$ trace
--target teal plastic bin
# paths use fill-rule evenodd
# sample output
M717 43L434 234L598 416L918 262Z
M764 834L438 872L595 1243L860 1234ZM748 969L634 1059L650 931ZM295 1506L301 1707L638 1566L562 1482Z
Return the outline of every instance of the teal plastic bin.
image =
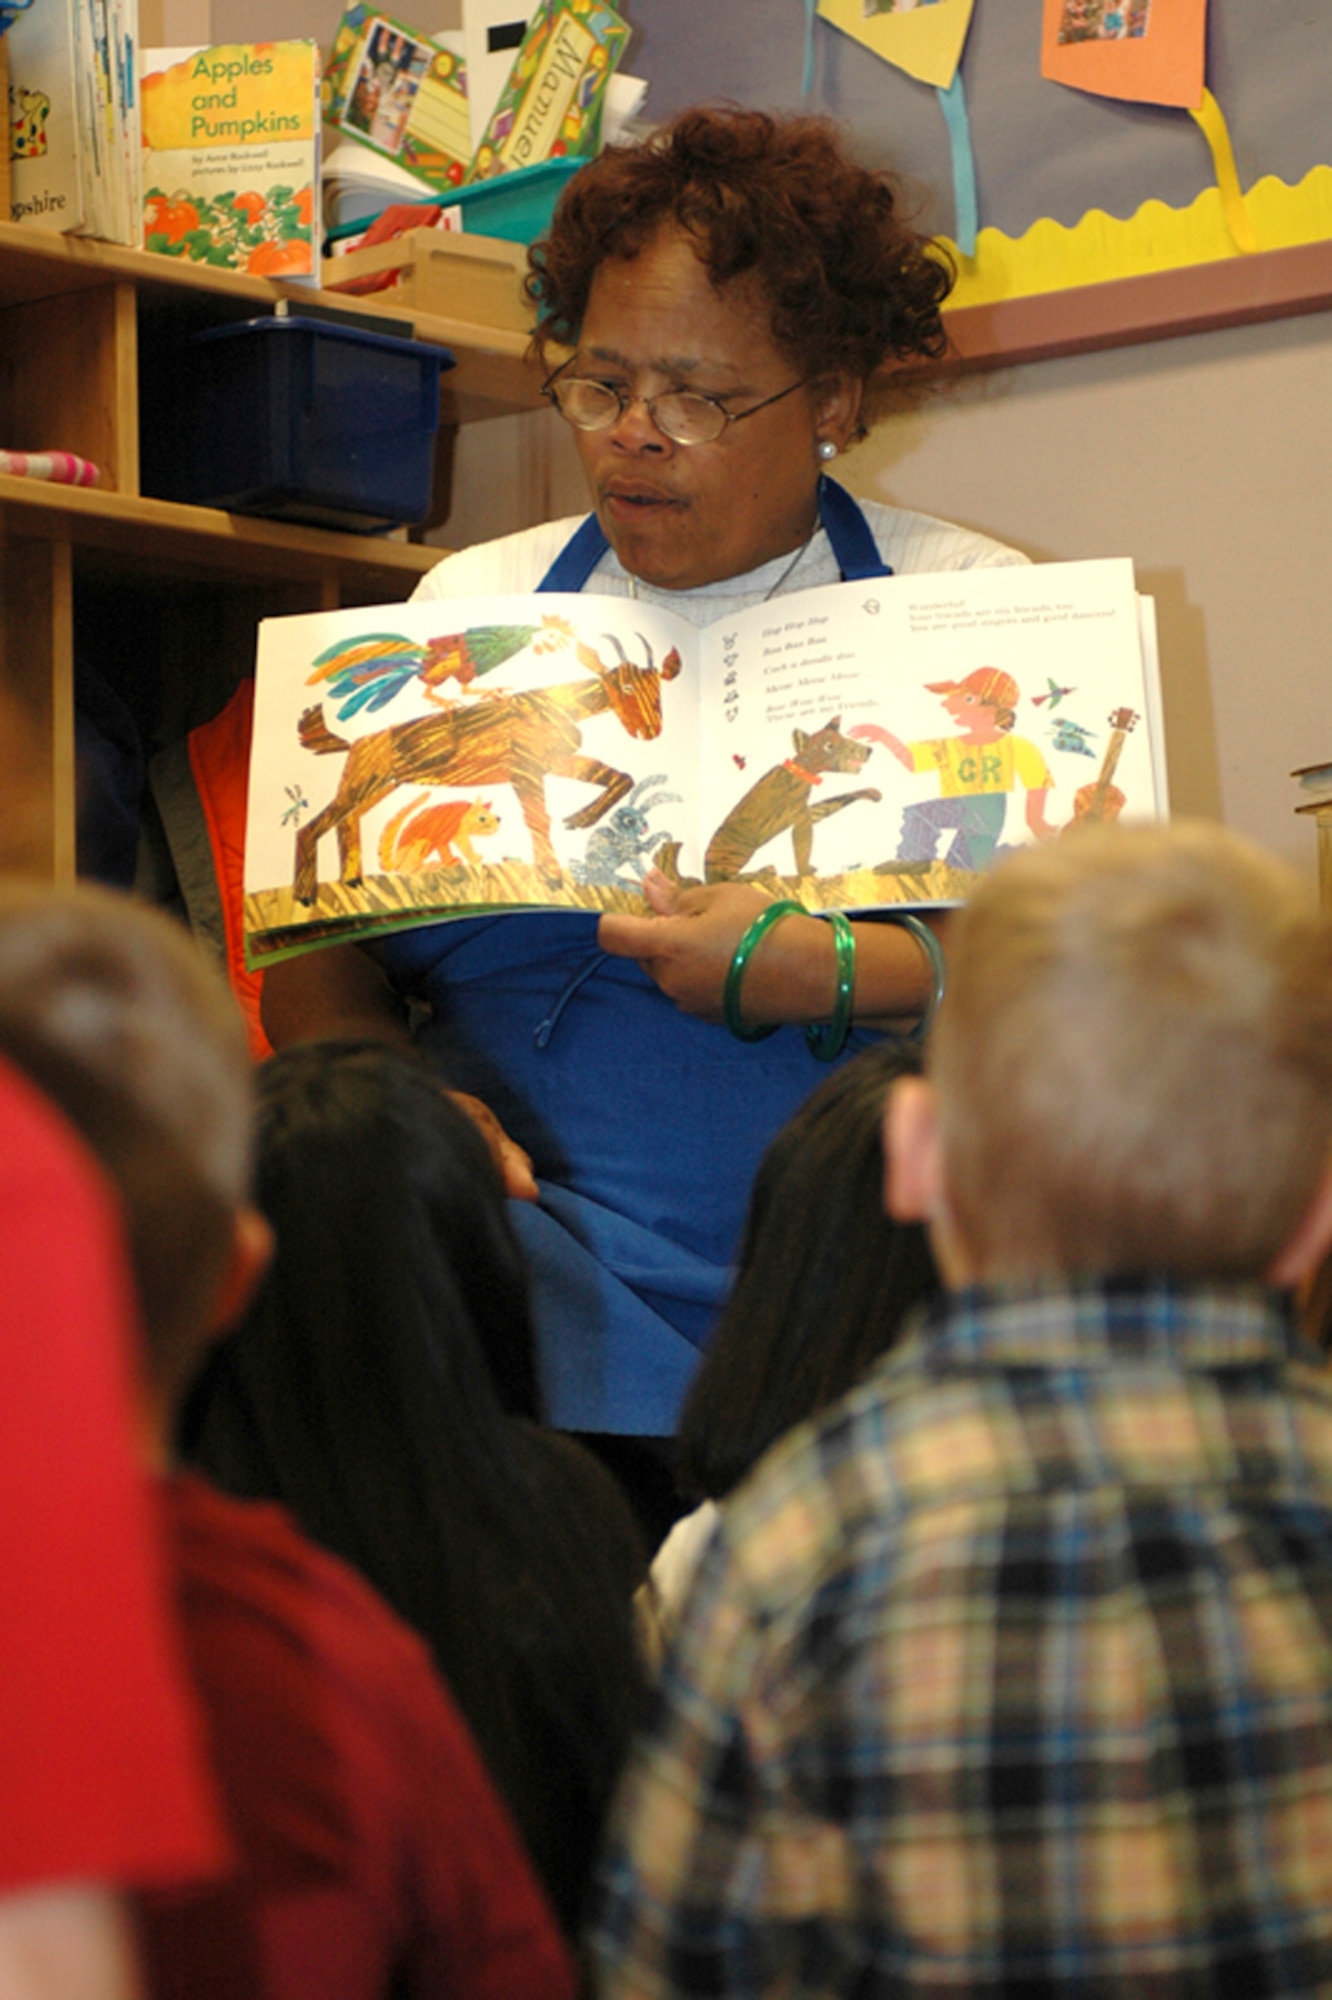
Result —
M561 191L574 172L586 162L580 157L562 157L424 198L420 204L403 204L399 198L384 205L431 207L458 205L463 209L464 232L528 244L547 229ZM369 214L328 228L325 239L330 243L363 233L375 217Z

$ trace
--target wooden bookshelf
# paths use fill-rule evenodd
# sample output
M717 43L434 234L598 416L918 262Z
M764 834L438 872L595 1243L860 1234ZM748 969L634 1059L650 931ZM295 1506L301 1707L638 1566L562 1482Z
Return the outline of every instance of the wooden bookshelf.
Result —
M308 288L190 266L111 244L0 223L0 445L17 450L63 449L94 460L102 472L99 486L82 490L0 475L0 681L29 725L41 808L40 866L57 879L73 876L75 832L74 657L107 664L119 691L159 737L191 726L216 708L253 659L255 626L262 615L403 599L442 552L398 539L324 531L163 501L140 490L140 426L152 425L162 345L207 325L270 314L277 299L311 297ZM538 405L537 380L524 362L522 333L442 311L412 311L415 337L449 347L458 365L442 377L442 417L445 427ZM355 300L357 309L405 317L401 303Z

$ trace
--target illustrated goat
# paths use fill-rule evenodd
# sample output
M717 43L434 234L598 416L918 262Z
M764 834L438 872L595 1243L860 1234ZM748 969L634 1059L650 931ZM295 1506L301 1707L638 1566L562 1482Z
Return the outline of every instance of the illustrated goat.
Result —
M609 709L632 738L656 739L662 728L662 683L680 673L679 655L673 648L656 668L646 639L642 641L648 665L637 667L612 637L620 663L609 667L591 647L578 640L573 648L588 677L559 685L492 697L398 723L350 742L328 729L321 704L304 711L297 726L300 743L317 755L345 754L347 759L334 799L297 831L293 889L297 901L311 906L318 896L318 844L326 833L337 831L341 882L356 887L362 879L361 821L365 815L401 785L469 787L510 784L531 837L535 867L549 886L558 886L563 875L551 841L544 779L553 775L600 787L598 796L563 822L570 830L593 826L632 789L633 777L581 752L581 723Z

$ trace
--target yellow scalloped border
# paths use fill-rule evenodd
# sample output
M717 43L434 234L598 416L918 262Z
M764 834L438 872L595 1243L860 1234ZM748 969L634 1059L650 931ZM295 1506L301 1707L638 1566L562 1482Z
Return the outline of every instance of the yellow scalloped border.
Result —
M1240 255L1226 227L1220 192L1212 185L1186 209L1176 210L1150 199L1129 219L1117 219L1092 209L1072 228L1042 217L1018 240L990 227L979 232L975 257L962 257L950 243L960 274L948 306L973 306L1210 262ZM1268 176L1247 191L1243 199L1262 251L1332 238L1332 166L1318 165L1295 188Z

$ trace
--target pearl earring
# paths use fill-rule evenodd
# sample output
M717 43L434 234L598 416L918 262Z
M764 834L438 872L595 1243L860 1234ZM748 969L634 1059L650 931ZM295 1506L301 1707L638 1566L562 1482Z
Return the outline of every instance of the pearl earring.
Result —
M838 455L838 447L832 439L820 439L817 448L817 454L820 460L828 463Z

